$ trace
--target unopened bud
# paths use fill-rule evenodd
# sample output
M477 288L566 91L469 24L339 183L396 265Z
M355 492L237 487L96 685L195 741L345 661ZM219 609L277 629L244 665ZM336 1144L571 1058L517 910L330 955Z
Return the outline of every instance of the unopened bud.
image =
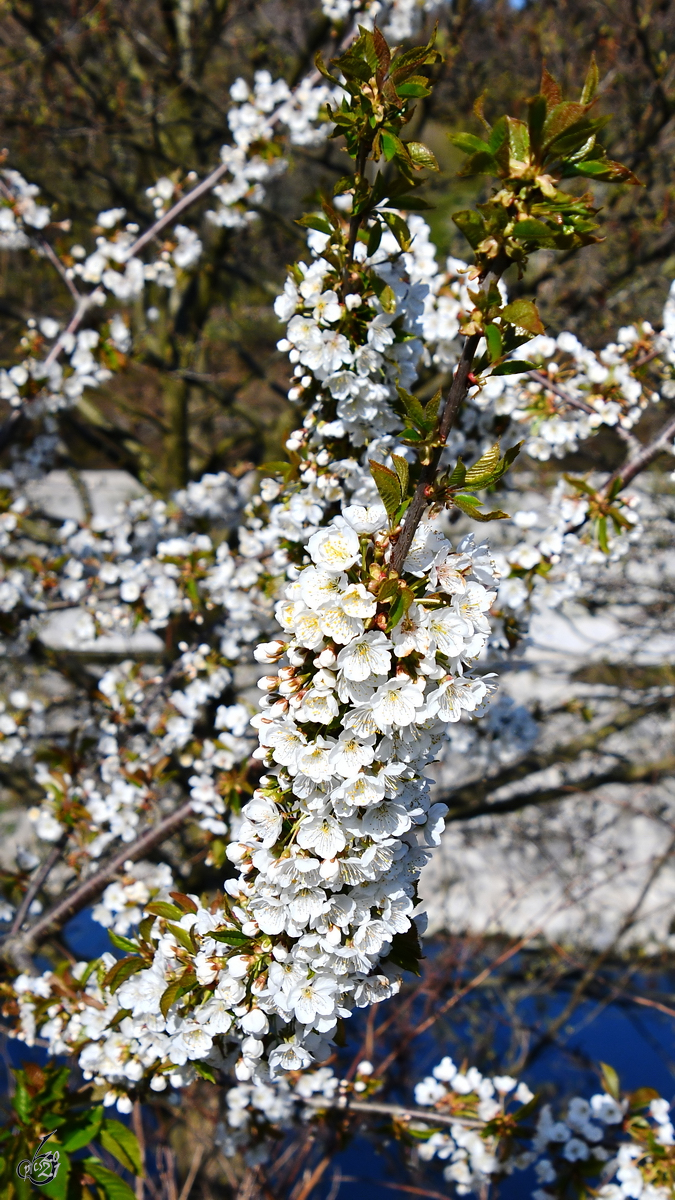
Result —
M257 662L264 663L271 663L276 661L283 655L287 644L277 639L258 645L254 650L254 658Z
M280 680L278 676L263 676L257 681L257 686L261 691L270 692L276 691L278 689Z

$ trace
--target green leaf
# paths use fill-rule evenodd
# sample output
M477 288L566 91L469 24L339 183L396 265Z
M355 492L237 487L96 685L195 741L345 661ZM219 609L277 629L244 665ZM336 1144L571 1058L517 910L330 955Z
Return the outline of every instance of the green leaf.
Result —
M393 518L402 500L401 488L398 474L375 460L369 460L369 465L379 493L389 517Z
M490 359L491 363L502 356L502 340L500 331L498 326L494 324L488 324L485 329L485 335Z
M583 161L569 165L568 171L573 174L585 176L597 179L618 182L626 182L641 186L640 180L626 167L616 161L605 158L601 160Z
M502 376L525 372L538 369L536 364L525 360L508 360L497 365L492 371L492 375L497 376Z
M433 209L434 206L422 198L416 195L403 195L400 199L402 209L413 212L420 211L427 211Z
M237 930L220 930L209 932L209 937L221 942L233 945L241 945L251 940L248 936Z
M170 920L180 919L184 915L181 909L177 905L162 901L156 901L145 906L146 911L160 917ZM271 464L266 464L269 469Z
M61 1147L55 1138L45 1144L45 1151L49 1150L50 1146L53 1150L59 1150L59 1167L56 1177L48 1183L41 1185L36 1190L38 1194L47 1196L51 1200L63 1200L67 1197L71 1165L68 1156L61 1152Z
M517 299L504 307L501 313L502 319L510 324L521 327L533 334L543 334L545 330L537 309L536 305L533 301L525 299Z
M332 231L330 225L326 219L317 215L311 214L307 214L300 218L295 220L295 223L301 226L317 230L326 234L330 235Z
M472 210L461 210L452 214L452 219L465 237L473 249L476 249L486 236L487 232L483 218L480 214Z
M468 487L471 487L476 481L480 480L486 476L491 476L498 465L500 460L500 447L498 441L488 450L467 470L465 480Z
M540 241L550 239L553 235L555 231L543 222L533 218L527 218L514 224L512 232L513 236L523 240L536 241Z
M110 970L106 975L103 981L103 986L109 988L114 993L121 985L121 984L133 974L145 969L146 965L145 961L141 957L131 956L119 960Z
M557 104L552 109L549 104L549 110L545 124L543 134L544 148L546 149L562 134L578 121L584 118L586 114L585 107L575 102L568 101Z
M326 67L320 52L318 52L315 57L314 62L317 69L321 75L333 84L339 85L339 80L334 75L330 73Z
M458 458L457 462L452 472L447 481L447 487L451 488L454 487L463 486L466 476L466 468L461 458Z
M406 149L416 168L421 169L427 169L435 171L439 170L438 163L433 153L427 146L420 142L414 141L410 141L406 143Z
M594 52L591 57L591 59L589 67L580 99L581 105L587 105L591 102L599 84L599 74Z
M464 163L458 174L461 178L482 174L489 174L494 175L499 174L499 166L496 158L489 153L481 151L469 157Z
M167 928L174 936L181 946L191 953L195 953L195 947L193 939L191 935L191 931L185 929L180 926L173 923L167 923Z
M151 915L142 920L139 925L139 939L143 942L150 943L152 929L154 925L155 918Z
M543 130L547 109L547 105L545 96L538 94L530 99L529 104L528 124L531 147L536 155L538 155L542 144Z
M387 284L380 293L378 298L385 312L391 313L395 312L397 304L396 296L392 288Z
M427 403L424 410L425 432L430 434L435 431L438 420L438 416L442 395L441 389L439 389Z
M407 415L412 424L421 432L426 432L427 428L425 410L420 401L405 389L397 386L397 391L400 399L405 409Z
M500 510L495 510L486 513L481 511L478 506L481 502L476 497L463 493L453 496L453 504L467 515L481 522L488 522L494 520L509 519L509 515Z
M180 997L182 994L181 980L176 980L167 986L160 999L160 1010L163 1016L166 1018L171 1007Z
M98 1158L90 1157L80 1160L80 1167L96 1181L107 1200L135 1200L135 1195L129 1186L113 1171L104 1166Z
M392 133L387 131L382 131L382 142L383 152L387 161L391 161L395 156L402 155L405 157L406 151L404 145L398 137Z
M132 1130L118 1120L105 1117L98 1140L105 1150L112 1154L124 1167L136 1176L142 1176L144 1172L138 1140Z
M398 594L400 582L399 577L386 579L381 585L377 593L377 598L379 603L385 603L395 598Z
M138 953L138 944L130 939L117 934L112 930L108 930L109 939L115 947L129 953Z
M391 606L388 617L387 624L387 629L393 629L405 615L409 609L415 598L414 594L410 588L404 585L400 589Z
M397 86L396 90L399 96L421 98L425 97L431 94L431 90L428 86L428 82L424 76L412 76L409 80L402 83Z
M620 1100L620 1083L618 1074L614 1068L610 1065L601 1061L599 1065L601 1069L603 1086L608 1094L615 1100Z
M20 1119L24 1123L28 1123L33 1107L33 1101L23 1078L23 1072L15 1072L16 1083L16 1087L14 1096L12 1102L15 1110Z
M598 543L603 553L608 555L609 549L607 533L607 518L603 516L598 519L597 525Z
M613 482L608 493L608 497L609 501L613 501L617 497L623 486L622 477L618 476Z
M448 136L451 143L467 154L473 154L480 152L490 154L490 149L487 143L480 138L468 133L460 133L456 134L449 134Z
M381 215L383 219L390 228L402 250L407 251L410 246L410 232L407 224L399 214L387 211L383 211Z
M215 1074L212 1068L206 1063L193 1060L192 1065L198 1075L214 1085L217 1082Z
M70 1153L80 1149L96 1138L100 1129L104 1111L102 1106L97 1106L91 1111L76 1118L72 1118L59 1127L59 1140L64 1150Z
M392 461L399 480L401 491L401 497L405 498L408 492L409 472L409 465L407 461L404 457L392 454Z
M384 227L379 220L376 220L369 231L367 245L367 253L369 257L375 254L381 242Z
M417 927L414 920L407 931L403 933L395 933L391 941L391 949L387 958L396 965L416 975L420 974L419 963L424 957L420 943Z

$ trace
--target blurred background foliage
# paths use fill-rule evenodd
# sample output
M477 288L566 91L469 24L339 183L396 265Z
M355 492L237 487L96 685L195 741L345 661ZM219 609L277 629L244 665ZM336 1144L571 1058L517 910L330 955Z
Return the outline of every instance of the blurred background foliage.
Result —
M230 87L236 78L264 69L294 85L311 66L317 47L329 54L333 35L320 7L299 0L8 0L0 5L0 117L7 162L40 186L58 221L72 217L72 228L55 239L63 251L87 236L99 210L120 205L144 229L154 214L144 191L163 175L183 180L190 169L202 176L218 162L219 147L231 138L227 123ZM571 95L577 96L592 52L597 55L602 82L598 111L613 115L604 139L612 156L624 162L642 179L643 188L594 186L607 240L568 260L545 250L534 256L523 280L509 279L510 293L534 295L551 333L569 327L593 348L603 344L617 327L641 316L658 326L665 295L675 272L675 194L671 168L675 137L675 10L668 0L454 0L440 9L439 44L444 52L432 98L420 105L409 134L431 144L443 168L425 192L435 207L428 217L440 252L465 257L469 250L449 214L480 199L489 185L479 178L458 179L460 157L445 135L460 128L481 132L472 105L484 90L488 118L507 110L518 116L518 99L536 92L543 61ZM201 225L208 251L157 327L151 330L139 310L134 362L106 388L59 418L65 458L78 466L124 466L155 491L165 492L206 470L236 470L277 455L286 428L285 365L274 347L280 330L269 306L301 244L302 234L292 220L343 172L340 150L331 141L318 151L295 148L289 170L268 191L258 219L246 232ZM5 358L13 357L25 318L50 312L67 319L71 297L45 262L36 257L28 273L23 255L0 253L0 344Z

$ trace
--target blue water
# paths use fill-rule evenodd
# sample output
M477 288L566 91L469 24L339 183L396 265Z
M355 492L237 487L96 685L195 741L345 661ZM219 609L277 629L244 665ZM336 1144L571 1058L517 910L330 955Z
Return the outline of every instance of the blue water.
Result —
M542 1045L527 1068L518 1073L534 1091L544 1090L563 1098L575 1093L587 1096L599 1088L598 1062L607 1061L618 1071L623 1087L630 1090L647 1084L671 1101L675 1096L675 1019L655 1009L617 1000L607 1005L589 999L581 1004L554 1043ZM512 1070L509 1052L514 1028L495 992L475 993L430 1030L411 1041L403 1062L409 1078L400 1079L388 1097L412 1104L411 1085L425 1076L448 1052L458 1063L465 1056L487 1074ZM362 1200L366 1186L369 1200L384 1200L397 1194L383 1183L414 1182L402 1166L399 1145L383 1131L375 1136L359 1135L336 1157L313 1196L314 1200ZM64 940L74 956L87 959L111 950L106 931L92 920L89 912L82 912L64 929ZM547 1023L567 1004L568 993L550 993L522 999L515 1004L517 1019L530 1030L530 1049ZM348 1048L342 1052L345 1067L351 1062L365 1033L367 1013L359 1012L347 1024ZM523 1200L536 1184L522 1171L500 1185L500 1200ZM8 1040L5 1064L18 1067L25 1060L44 1062L44 1050ZM450 1187L442 1180L443 1162L425 1168L426 1185L447 1195ZM375 1065L396 1042L397 1033L392 1029L376 1044ZM377 1026L402 1004L402 998L397 997L377 1008ZM432 962L445 944L431 942L424 949ZM657 981L661 990L673 990L673 981L662 971ZM419 1003L412 1009L413 1025L423 1014ZM644 993L646 980L632 979L632 986ZM0 1066L6 1088L6 1066ZM478 1054L470 1048L480 1046Z

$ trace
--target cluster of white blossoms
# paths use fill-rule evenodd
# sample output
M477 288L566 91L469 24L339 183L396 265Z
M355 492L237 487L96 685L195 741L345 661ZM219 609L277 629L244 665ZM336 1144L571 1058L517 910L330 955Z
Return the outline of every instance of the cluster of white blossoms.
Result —
M143 918L145 906L152 901L162 900L169 901L174 882L170 867L166 864L155 865L149 862L124 863L124 873L104 890L100 900L92 909L92 919L119 935L126 935L129 930L138 926Z
M525 1150L505 1158L498 1155L499 1140L497 1132L484 1136L481 1126L507 1114L518 1119L519 1109L533 1101L533 1094L525 1083L507 1075L486 1077L474 1066L463 1073L447 1055L414 1090L416 1104L422 1107L432 1106L447 1115L458 1115L448 1132L434 1131L418 1148L419 1158L426 1162L436 1158L449 1161L443 1172L443 1178L454 1186L458 1196L481 1191L491 1178L500 1174L508 1174L531 1165L533 1155Z
M674 1142L669 1103L650 1089L640 1106L630 1110L630 1097L617 1100L604 1091L586 1099L576 1095L566 1103L562 1119L555 1120L549 1103L540 1108L529 1085L507 1074L485 1076L475 1067L460 1069L448 1055L412 1090L417 1109L434 1109L427 1120L410 1109L406 1110L417 1161L443 1163L443 1177L455 1195L483 1194L490 1183L519 1171L532 1170L538 1185L531 1194L534 1200L550 1200L570 1194L568 1187L583 1180L603 1200L668 1200L672 1193L667 1183L672 1162L658 1164L659 1147L668 1151ZM348 1110L350 1101L366 1091L370 1097L382 1083L373 1079L373 1065L364 1061L357 1066L355 1082L339 1078L330 1067L311 1068L293 1077L232 1087L227 1094L227 1124L219 1128L218 1141L226 1153L243 1152L247 1162L264 1162L271 1149L270 1127L287 1132L333 1108ZM434 1127L434 1112L443 1118L442 1128ZM639 1114L639 1121L633 1126L632 1117Z
M140 498L112 517L65 523L58 532L58 547L25 539L35 514L20 492L2 517L6 568L0 587L0 608L39 623L53 598L79 606L80 616L72 631L73 645L86 646L102 633L131 631L139 620L158 631L181 612L198 624L215 612L223 665L247 659L259 639L272 636L271 598L285 572L292 582L308 543L334 508L356 502L367 508L379 500L365 460L410 453L397 439L396 385L411 387L425 362L447 369L459 355L460 316L468 307L464 265L453 259L439 272L427 224L413 215L411 250L402 254L388 231L371 259L357 243L356 259L372 286L340 303L334 270L322 255L328 236L313 229L309 236L310 260L294 268L275 307L288 329L281 346L288 350L294 374L290 397L304 413L303 425L289 436L289 450L302 453L299 484L286 489L274 478L264 479L260 493L248 501L234 553L223 535L240 517L249 484L222 473L193 482L170 503ZM503 577L497 604L506 611L521 610L526 602L552 604L577 591L582 582L577 564L600 563L605 556L564 527L584 521L588 502L562 482L551 503L556 525L547 527L545 513L515 513L516 545L497 556ZM130 841L138 830L142 812L149 812L147 791L115 754L105 754L89 773L86 784L91 853L100 854L114 835ZM169 691L158 719L141 733L134 729L134 755L151 762L167 751L181 754L192 737L195 719L224 675L210 682ZM494 422L505 414L484 400L485 391L473 391L445 457L462 453L467 461L478 455L494 440ZM454 552L441 531L424 526L419 532L408 565L416 581L439 568L450 578L459 562L459 580L468 563L463 543ZM197 765L191 778L210 777L247 756L250 740L220 724L192 756ZM57 841L62 829L58 814L64 802L82 799L81 781L58 780L40 767L49 798L34 813L38 835ZM214 797L200 815L219 834L224 832L224 804ZM478 693L464 682L461 703L450 689L455 714L471 710ZM582 380L575 365L575 386L592 400L594 383ZM190 522L208 517L212 533L190 531ZM529 388L532 382L507 377L510 390ZM657 347L669 362L668 337L668 326ZM523 423L519 415L504 441L515 440ZM100 727L104 745L120 731ZM486 558L481 583L493 584ZM412 623L419 614L417 601L407 616ZM498 620L492 617L493 636L499 641ZM633 343L626 334L622 344L628 353Z
M536 1156L535 1171L539 1183L545 1185L532 1192L533 1200L554 1200L560 1193L556 1187L573 1177L579 1167L588 1176L597 1176L599 1185L596 1195L603 1200L670 1200L673 1188L665 1183L672 1163L659 1162L660 1152L675 1145L675 1132L671 1124L670 1103L648 1088L651 1098L641 1106L639 1120L632 1124L629 1113L630 1098L617 1099L606 1093L597 1093L588 1100L575 1095L569 1102L563 1119L555 1120L549 1105L544 1105L539 1115L532 1150Z
M426 16L437 12L447 0L322 0L322 7L324 14L334 21L344 21L350 19L358 19L359 24L371 30L376 23L390 42L396 43L411 37L419 31Z
M269 474L254 497L224 472L193 483L169 503L141 497L112 518L67 523L39 542L28 500L19 494L2 517L4 538L0 610L16 616L18 633L39 631L53 601L79 611L75 639L80 648L113 631L131 632L140 621L156 634L178 618L206 633L195 649L185 642L165 675L126 662L102 674L92 725L97 736L78 778L41 764L38 777L48 797L32 814L39 837L56 843L68 827L83 858L95 859L116 839L130 843L146 822L174 808L177 793L161 795L152 772L169 755L202 830L216 838L231 834L228 856L238 873L211 909L195 896L170 905L141 877L106 892L99 908L105 923L133 930L136 907L143 918L123 967L110 958L77 970L87 1001L55 994L50 975L17 981L19 1036L47 1038L54 1054L78 1049L82 1067L128 1105L128 1090L185 1083L198 1071L233 1070L252 1088L326 1057L340 1019L397 991L401 968L415 960L416 880L443 828L443 805L433 804L426 772L458 721L479 715L495 684L481 666L490 637L498 574L488 548L466 533L452 543L442 517L420 523L398 581L390 576L391 537L368 462L409 464L415 456L403 439L398 389L413 389L423 368L449 373L461 350L461 318L469 309L465 265L451 259L441 272L425 221L413 215L405 253L388 230L373 254L358 240L347 295L325 231L311 230L307 260L295 265L275 306L294 374L289 399L297 406L298 426L288 437L289 472ZM544 446L571 446L603 424L630 427L650 397L630 371L651 331L644 326L597 357L568 335L531 343L545 379L513 376L474 386L442 461L478 458L508 417L504 447L526 434L526 450L541 460ZM117 208L100 214L97 249L74 256L73 276L123 306L150 282L168 287L198 259L201 239L185 226L176 227L156 262L146 264L132 252L136 231ZM290 131L297 97L260 72L252 90L235 83L234 146L224 154L233 180L214 192L224 208L209 219L227 226L222 210L242 212L259 197L255 147L271 135L284 104ZM499 604L517 609L571 543L565 526L586 519L583 496L571 510L556 493L556 536L525 542L532 521L515 521L517 545L506 552ZM249 706L233 691L232 667L254 656L273 667L253 724L259 743L253 755L265 772L240 818L227 814L228 773L250 756ZM95 348L130 349L129 324L118 311L105 338L88 329L73 337L36 325L34 336L57 338L52 350L81 356L82 378L97 384ZM32 369L23 364L5 376L22 400ZM474 1171L471 1148L454 1139L459 1170ZM158 213L174 196L161 179L150 198ZM560 399L558 381L592 413ZM336 210L348 221L350 196L335 197Z

